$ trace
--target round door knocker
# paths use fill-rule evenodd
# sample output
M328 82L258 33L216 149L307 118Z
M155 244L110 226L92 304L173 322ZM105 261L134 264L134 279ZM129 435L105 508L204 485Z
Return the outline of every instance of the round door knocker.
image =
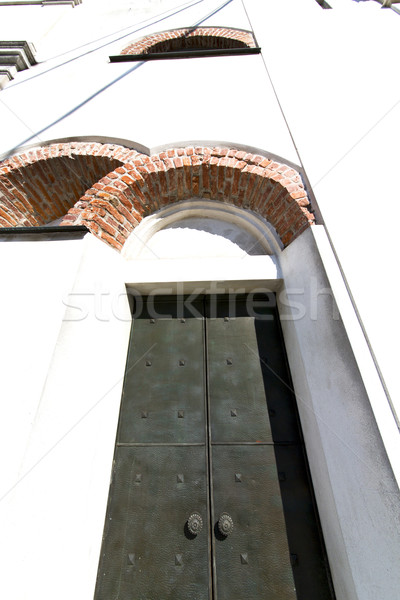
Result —
M192 513L189 517L187 522L187 526L189 531L192 535L197 535L202 529L203 525L203 521L201 515L198 513Z
M226 513L222 513L218 521L218 527L219 531L222 535L226 536L232 533L233 529L233 521L231 517Z

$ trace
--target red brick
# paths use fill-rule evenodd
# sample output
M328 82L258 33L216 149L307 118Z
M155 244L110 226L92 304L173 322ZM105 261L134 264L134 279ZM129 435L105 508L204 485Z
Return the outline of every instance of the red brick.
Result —
M297 200L297 204L301 207L305 207L310 206L310 203L308 198L306 197L304 197Z
M201 169L202 175L203 189L208 190L210 189L210 170L208 165L204 163L203 162Z
M114 239L117 234L117 229L108 223L107 222L106 220L101 218L102 217L94 216L92 220L93 221L98 224L101 229L109 234L110 234Z
M0 215L4 221L5 219L8 224L7 227L9 227L17 225L17 221L9 214L0 208Z
M199 156L195 155L193 155L192 160L192 164L193 166L197 166L201 164L202 162L201 158Z
M291 182L291 180L289 180L289 183L283 182L282 183L288 192L288 193L292 193L293 192L298 191L298 185L295 183Z
M0 217L4 222L29 223L45 222L68 211L64 218L66 223L86 218L94 225L93 216L106 218L104 211L109 215L107 225L112 228L116 222L123 233L117 232L115 241L120 243L140 218L164 205L187 197L191 194L223 201L236 198L236 204L247 206L280 224L280 235L286 235L289 228L292 239L306 225L311 224L314 219L301 178L295 170L261 155L257 155L233 148L220 147L172 148L151 157L121 146L110 144L71 142L43 147L15 156L0 165L0 196L3 200L4 207ZM228 35L229 30L214 28L214 36ZM290 208L288 213L279 214L284 199ZM93 182L91 187L84 191L81 178ZM107 231L96 230L102 239ZM106 160L110 161L108 174L104 175L107 165ZM74 195L76 199L71 210ZM88 202L95 203L88 208Z
M296 192L292 192L290 195L292 198L296 200L302 198L306 197L306 193L304 190L300 190Z
M281 236L281 240L285 248L290 242L291 242L293 237L293 232L291 231L289 231L287 232Z
M232 186L232 182L231 180L227 180L226 179L225 184L223 191L224 195L227 200L230 199L231 195Z
M140 54L150 52L174 50L177 46L171 41L181 38L195 38L203 48L220 48L235 47L235 41L245 44L250 47L255 47L255 42L254 38L250 32L244 32L239 30L219 27L202 27L193 31L183 28L162 32L156 35L151 34L133 43L131 43L122 50L120 54Z
M179 170L177 174L177 183L176 188L177 192L177 197L179 200L183 200L186 196L185 191L184 178L184 174L183 170Z
M183 160L181 158L177 157L176 157L173 162L174 162L175 168L179 168L183 167Z
M113 237L109 235L105 232L101 230L101 239L105 241L112 247L120 251L122 248L122 243L118 241Z
M121 213L129 223L135 227L142 219L142 217L140 213L133 208L129 211L125 207L121 205L119 209Z
M113 216L114 216L115 219L121 223L123 223L123 218L119 212L117 208L116 208L109 202L103 201L105 200L94 199L91 204L91 208L95 209L98 207L102 208ZM119 202L117 199L117 203L119 204Z
M197 174L193 174L192 177L192 192L194 196L198 196L199 194L199 175Z
M242 173L240 169L238 168L236 168L233 176L232 189L232 194L236 195L238 192L240 183L240 179L242 175Z

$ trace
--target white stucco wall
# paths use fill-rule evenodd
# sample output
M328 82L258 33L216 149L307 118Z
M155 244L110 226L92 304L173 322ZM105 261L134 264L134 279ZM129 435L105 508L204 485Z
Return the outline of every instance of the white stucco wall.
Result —
M338 275L324 229L317 226L307 231L282 252L280 260L285 288L278 296L283 329L303 431L337 598L370 600L396 597L400 584L398 570L388 567L400 559L400 522L398 510L400 496L393 469L400 475L398 453L399 435L377 377L369 379L373 372L368 349L362 336L343 284ZM378 427L387 434L387 447L379 441Z
M107 499L131 319L121 272L122 257L88 234L83 240L64 242L33 242L8 244L7 260L15 253L13 265L19 267L7 280L7 289L3 290L2 301L7 301L8 319L2 319L2 330L10 341L9 347L2 343L3 380L1 434L2 478L1 520L3 539L0 548L1 560L5 567L0 585L0 596L21 600L31 598L93 598ZM9 285L15 282L11 295Z
M214 14L215 8L224 4L209 0L189 3L167 2L161 6L150 2L148 6L151 16L136 9L140 2L126 4L100 8L88 0L87 4L70 11L42 42L44 51L40 53L41 41L37 42L39 53L45 60L33 70L24 72L3 91L1 109L9 124L1 139L0 154L20 144L40 143L46 140L75 136L93 136L127 140L152 148L183 140L224 140L267 149L294 162L299 161L269 82L266 78L261 56L226 57L139 63L109 63L109 55L117 54L132 41L154 32L201 23L206 26L220 26L250 29L249 23L241 3L236 0ZM106 37L103 29L106 22L108 28ZM97 23L103 35L99 37ZM262 117L268 111L268 119ZM47 107L43 112L44 99Z
M8 493L21 473L21 466L31 434L31 428L40 405L40 401L49 366L56 343L65 309L62 300L73 284L80 257L80 244L76 241L6 241L2 236L0 240L1 288L0 299L1 329L0 360L2 367L2 409L7 417L0 420L0 432L1 456L8 458L2 462L1 488L0 497ZM13 452L8 451L12 446Z
M316 2L301 2L290 0L284 2L246 0L245 4L292 135L354 298L398 413L400 415L400 386L397 372L396 343L400 333L399 322L393 309L394 272L398 253L399 192L393 184L393 174L397 172L400 152L399 132L400 122L400 86L398 78L393 76L396 70L400 15L381 7L377 2L356 2L349 0L331 0L332 10L322 10ZM284 24L284 28L263 26L267 22Z

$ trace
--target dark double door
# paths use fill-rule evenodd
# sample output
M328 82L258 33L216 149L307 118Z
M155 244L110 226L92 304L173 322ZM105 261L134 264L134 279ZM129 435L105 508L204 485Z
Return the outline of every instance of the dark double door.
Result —
M96 600L323 600L332 598L304 458L292 391L275 310L270 307L271 301L251 303L249 298L207 298L184 304L184 299L163 299L139 305L133 323L128 356L108 508L96 592Z

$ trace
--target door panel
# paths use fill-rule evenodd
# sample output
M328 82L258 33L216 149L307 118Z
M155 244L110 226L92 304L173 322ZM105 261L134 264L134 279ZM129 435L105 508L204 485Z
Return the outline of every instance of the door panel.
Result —
M261 590L267 590L268 600L327 600L333 597L327 574L327 566L324 555L307 471L292 387L276 311L268 301L251 303L246 299L237 299L233 306L231 301L216 302L213 311L208 307L206 324L207 340L209 407L211 433L213 525L217 522L221 512L227 512L237 524L227 539L214 537L215 561L216 599L258 598ZM249 557L245 565L240 557L244 552Z
M208 366L209 370L210 413L212 418L212 440L223 441L300 442L300 435L292 386L286 361L276 310L269 300L251 302L247 298L234 301L210 301L207 306ZM230 418L232 398L236 399L237 420Z
M268 409L265 398L262 369L258 356L258 350L253 317L244 317L237 318L223 318L207 319L207 326L210 418L211 422L211 441L228 442L257 441L272 442L272 438L268 413Z
M127 364L118 437L118 442L165 443L182 443L205 442L205 409L203 320L194 318L157 319L146 318L135 320L132 331L133 335Z
M215 600L242 599L259 600L261 590L269 600L296 600L296 595L275 457L271 419L275 418L277 412L269 409L270 390L265 384L265 367L271 363L271 356L277 349L274 315L269 307L262 307L262 314L253 314L246 301L236 303L234 316L228 316L231 306L226 302L218 303L216 317L207 317L207 341L209 404L211 427L212 487L213 524L217 523L221 514L228 513L233 521L233 531L225 537L216 529L214 542L215 562ZM285 411L281 405L288 402L286 390L282 397L282 368L279 364L280 373L272 373L278 380L272 392L275 407L279 407L280 419ZM281 432L284 437L298 438L293 422L281 424ZM256 330L256 316L261 322ZM260 360L260 345L264 353Z
M97 600L159 600L163 599L180 600L208 600L210 576L208 507L207 502L206 455L204 446L169 447L152 446L148 447L119 447L116 454L112 485L96 594ZM195 537L188 532L186 524L188 517L195 511L203 517L203 529Z
M110 493L95 599L102 600L195 600L331 600L335 597L331 591L306 464L293 393L276 311L269 298L261 304L242 297L233 299L207 298L192 303L169 297L144 303L135 313L127 362ZM189 532L188 519L194 512L201 516L204 528L196 534ZM234 528L226 536L217 528L221 514L229 514Z
M221 446L212 446L212 455L214 523L218 521L221 514L228 513L233 521L233 531L225 537L217 534L215 544L216 584L218 600L244 599L249 600L259 600L261 596L273 600L295 600L296 596L290 560L282 503L273 447L268 445L254 446Z

